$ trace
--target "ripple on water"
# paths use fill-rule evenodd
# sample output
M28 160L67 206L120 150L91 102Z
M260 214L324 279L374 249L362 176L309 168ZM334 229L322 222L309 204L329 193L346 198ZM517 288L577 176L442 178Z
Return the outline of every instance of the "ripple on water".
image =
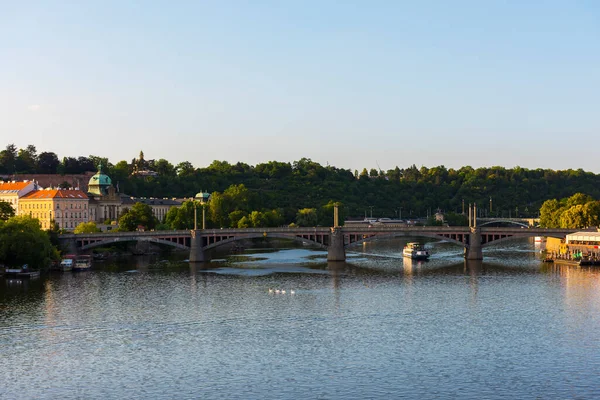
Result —
M352 399L377 398L599 398L600 382L596 372L600 366L600 274L595 270L557 268L545 270L525 250L507 258L504 252L490 252L491 263L469 264L454 261L455 249L432 243L437 260L409 266L402 260L362 256L335 268L320 261L303 262L312 255L303 248L295 262L288 252L260 253L260 257L283 260L248 264L236 262L207 271L161 269L125 274L96 270L86 276L56 275L30 290L0 286L0 383L0 398L181 398L274 399L321 398ZM376 253L397 252L397 243L373 245ZM295 295L268 293L268 288L295 290ZM451 255L448 263L440 255L447 251Z

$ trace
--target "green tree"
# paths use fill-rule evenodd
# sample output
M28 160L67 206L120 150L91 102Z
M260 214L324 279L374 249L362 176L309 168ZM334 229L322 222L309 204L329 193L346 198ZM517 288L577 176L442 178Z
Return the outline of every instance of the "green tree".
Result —
M231 227L239 227L239 221L243 218L247 216L246 212L242 210L237 210L230 213L229 214L229 222Z
M17 149L14 144L8 144L5 149L0 152L0 172L11 174L14 174L16 171Z
M95 222L91 221L89 222L84 222L80 223L76 228L75 226L74 232L75 234L88 233L97 233L102 231L97 227L97 226Z
M37 165L38 159L36 147L33 145L28 145L26 149L19 149L16 161L16 168L17 172L24 173L35 173Z
M593 200L591 196L581 193L577 193L569 197L566 201L566 205L569 209L570 208L577 205L583 205Z
M191 163L187 161L186 161L179 163L176 167L176 171L178 176L183 177L188 177L193 175L195 171L195 169Z
M296 224L301 227L316 226L317 224L317 213L316 209L312 208L305 208L298 211L296 218Z
M139 226L143 226L146 229L154 229L154 228L158 222L152 213L152 208L148 205L137 201L132 207L132 208L124 212L119 219L119 231L135 231Z
M57 249L52 246L49 235L42 231L40 227L39 221L28 216L17 216L5 221L0 222L0 261L6 265L11 266L20 266L24 264L29 264L32 269L42 269L47 267L54 260L58 260L59 256Z
M251 222L248 216L243 216L238 222L237 227L240 228L247 228L251 227Z
M196 202L189 200L182 203L181 207L174 207L169 210L165 218L165 223L172 229L181 230L194 228L194 207L199 207L196 211L196 217L199 223L201 223L200 219L201 217L201 210L199 205Z
M55 174L57 173L60 162L57 155L52 152L43 152L38 156L37 165L37 173L44 174Z
M6 221L8 219L14 216L15 214L14 210L11 204L5 201L0 201L0 220Z
M248 218L252 227L266 227L267 225L267 221L268 221L264 213L263 213L259 211L252 211L248 216Z
M560 219L561 207L559 201L555 199L547 200L542 204L540 210L540 226L547 228L556 228L560 227Z

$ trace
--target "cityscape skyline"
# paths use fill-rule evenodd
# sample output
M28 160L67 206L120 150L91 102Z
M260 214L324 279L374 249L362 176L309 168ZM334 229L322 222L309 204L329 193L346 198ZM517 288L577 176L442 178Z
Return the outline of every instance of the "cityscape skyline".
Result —
M168 5L163 3L137 5L108 2L100 4L72 4L42 1L28 4L8 3L0 17L0 50L9 62L0 64L0 139L24 149L29 143L63 157L96 155L106 157L113 163L134 158L143 150L147 159L164 158L175 164L186 160L201 168L216 160L256 164L271 161L293 162L304 157L344 169L382 168L443 165L448 168L501 166L506 167L600 170L592 157L582 156L581 143L595 143L600 116L596 111L600 102L600 46L598 42L600 7L595 3L530 2L525 5L477 2L400 4L393 2L335 4L318 2L246 4L239 2Z

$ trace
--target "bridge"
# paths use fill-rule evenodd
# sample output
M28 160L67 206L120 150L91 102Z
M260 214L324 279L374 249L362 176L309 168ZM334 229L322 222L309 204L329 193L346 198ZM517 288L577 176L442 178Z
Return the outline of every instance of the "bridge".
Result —
M538 226L541 218L486 218L478 217L477 219L479 226L482 226L501 223L504 224L509 224L522 226L527 227L531 227Z
M227 229L207 229L171 231L133 232L116 232L81 234L62 234L59 239L69 251L75 253L120 242L143 241L166 245L190 251L189 262L200 262L209 261L209 250L238 241L256 238L275 238L290 239L328 249L328 261L346 261L346 247L356 244L379 239L403 237L424 237L448 241L463 247L466 259L483 260L482 249L490 245L517 238L524 238L537 236L563 238L577 229L557 229L510 227L465 226L459 227L378 226L374 226L342 227L314 227L310 228L300 227Z

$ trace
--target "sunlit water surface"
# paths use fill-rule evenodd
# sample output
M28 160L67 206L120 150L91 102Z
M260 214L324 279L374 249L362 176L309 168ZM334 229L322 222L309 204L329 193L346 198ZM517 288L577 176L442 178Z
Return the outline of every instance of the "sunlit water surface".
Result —
M412 262L401 257L402 240L388 240L351 247L347 263L326 264L326 253L309 248L253 249L234 256L224 256L202 269L180 261L156 262L138 258L119 263L96 263L92 272L54 274L27 282L0 278L0 398L61 398L112 399L131 398L280 399L459 398L463 399L600 398L600 270L544 265L532 242L516 242L484 252L485 263L465 264L460 247L441 242L428 242L433 254L430 262Z

